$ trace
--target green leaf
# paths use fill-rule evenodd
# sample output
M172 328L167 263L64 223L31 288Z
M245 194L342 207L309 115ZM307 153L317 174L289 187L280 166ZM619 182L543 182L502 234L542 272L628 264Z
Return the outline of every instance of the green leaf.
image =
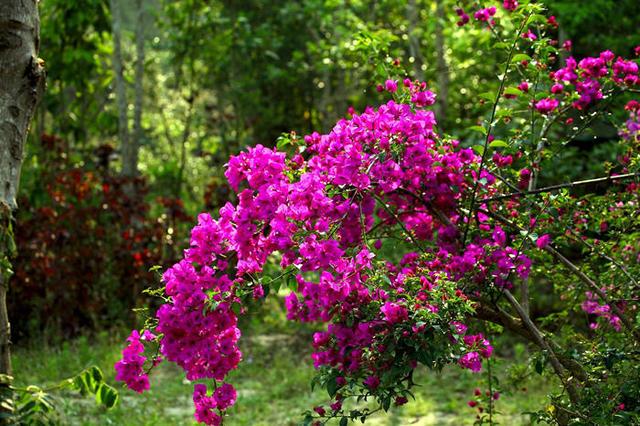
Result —
M79 391L81 395L85 395L90 392L89 391L89 384L85 381L85 377L84 374L80 374L74 378L74 388Z
M239 303L235 302L231 304L231 307L233 312L237 315L239 315L241 311L242 307Z
M29 400L26 404L22 405L18 410L19 413L23 413L31 411L36 405L36 401L32 400Z
M99 387L96 393L96 402L101 405L105 406L107 408L112 408L117 404L119 396L117 391L106 383L102 383Z
M482 145L474 145L472 148L477 154L482 156L484 152L484 146Z
M331 398L333 398L336 394L339 388L336 381L335 377L331 377L327 382L326 387L328 393Z
M538 22L544 24L546 24L547 20L547 17L541 14L534 14L529 17L528 24L532 24Z
M95 382L103 382L104 378L104 376L102 372L97 366L94 366L90 368L90 372Z
M531 57L529 55L522 53L518 54L517 54L512 57L512 62L530 61L531 59Z
M491 102L495 101L495 94L492 92L485 92L478 95L480 98Z
M481 133L484 135L488 134L487 133L487 129L485 127L477 125L475 125L470 127L469 126L469 130L476 131Z
M346 417L342 417L339 424L341 426L347 426L348 422L349 419Z
M509 95L515 95L517 96L521 94L522 93L518 88L514 87L508 87L504 90L504 94Z
M498 139L494 139L489 145L490 147L495 148L503 147L507 147L509 146L508 143L503 140Z
M382 408L383 408L385 412L389 410L391 402L391 398L389 397L385 397L382 402Z
M496 122L499 120L504 118L505 117L511 117L513 114L513 110L510 108L500 108L496 113L495 119L496 117Z
M313 417L311 414L307 414L304 419L302 424L304 425L302 426L310 426L313 422Z
M104 377L103 373L101 371L96 365L85 370L73 378L73 387L78 390L81 394L85 395L89 393L94 394L96 393L101 383L103 383Z

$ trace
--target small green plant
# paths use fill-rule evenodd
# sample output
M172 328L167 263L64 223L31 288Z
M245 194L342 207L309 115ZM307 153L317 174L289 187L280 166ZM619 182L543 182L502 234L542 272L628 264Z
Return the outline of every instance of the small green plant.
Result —
M44 388L33 385L23 387L13 386L13 376L5 375L0 375L0 417L2 424L15 425L54 425L60 423L60 413L52 392L68 389L79 392L83 396L91 395L95 396L96 403L109 409L115 407L119 398L118 392L105 382L103 372L96 366L92 366L72 377L64 380L50 387Z

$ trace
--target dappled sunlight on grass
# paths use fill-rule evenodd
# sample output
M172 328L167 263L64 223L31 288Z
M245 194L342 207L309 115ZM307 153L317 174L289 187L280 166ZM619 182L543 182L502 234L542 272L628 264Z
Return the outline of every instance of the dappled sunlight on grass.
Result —
M311 390L309 383L314 374L307 347L309 335L262 334L253 336L245 336L242 340L244 359L239 368L230 375L229 381L238 388L238 401L225 423L229 425L296 425L302 420L302 411L330 402L324 389ZM174 364L162 363L151 376L151 390L141 395L120 387L120 402L116 408L107 412L89 399L70 393L59 394L63 409L63 424L76 425L193 425L192 386ZM378 413L365 423L376 426L427 425L472 425L477 411L467 406L474 388L480 385L483 377L453 366L438 374L419 367L414 380L421 385L415 389L416 399L401 407L392 407L388 414ZM51 385L90 365L96 364L103 370L109 383L114 383L113 363L118 359L124 335L104 334L91 338L84 337L56 346L17 348L14 353L15 373L19 384ZM521 425L530 424L528 417L519 413L538 409L546 391L537 375L528 381L529 391L506 395L497 402L496 410L503 413L493 417L503 425Z

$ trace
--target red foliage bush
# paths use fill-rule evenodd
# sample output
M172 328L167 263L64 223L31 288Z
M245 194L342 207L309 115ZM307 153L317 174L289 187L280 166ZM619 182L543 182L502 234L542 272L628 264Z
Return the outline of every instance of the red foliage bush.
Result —
M42 162L36 171L35 186L20 201L15 237L18 251L10 294L10 315L13 320L13 340L32 334L52 330L60 331L67 335L77 334L82 328L93 328L131 319L130 306L141 302L142 290L157 281L149 270L152 266L169 262L166 249L168 228L188 219L180 200L158 199L164 213L157 217L152 217L150 205L147 201L148 187L144 178L127 179L109 170L108 159L113 149L107 144L96 150L96 165L76 166L70 161L63 141L53 136L42 135Z

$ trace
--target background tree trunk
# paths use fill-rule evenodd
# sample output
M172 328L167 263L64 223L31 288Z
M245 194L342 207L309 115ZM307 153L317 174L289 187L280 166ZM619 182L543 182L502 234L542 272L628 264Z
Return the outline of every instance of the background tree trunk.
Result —
M436 0L436 7L435 43L437 58L437 88L438 86L436 109L435 107L436 118L441 129L443 129L446 117L447 102L449 82L449 70L445 55L446 48L444 34L444 26L446 18L445 10L443 0Z
M11 213L17 206L16 200L25 145L30 122L36 110L37 104L44 90L45 74L43 64L37 57L39 46L39 18L36 0L0 0L0 373L11 375L10 342L10 325L7 312L6 297L11 269L10 260L15 250L11 228Z
M406 15L408 23L409 49L410 56L414 58L413 69L415 73L414 78L423 81L424 79L424 73L422 69L423 63L424 63L421 51L420 40L416 32L419 25L419 9L416 0L410 0L407 2Z
M120 8L119 0L110 0L112 20L113 54L112 60L114 71L114 83L116 95L116 101L118 113L118 133L120 141L122 162L122 174L125 176L133 176L136 165L133 158L134 152L131 141L129 137L128 111L128 106L126 92L126 83L124 77L122 52L121 41L121 28L122 18Z
M136 66L135 71L134 106L133 139L131 142L130 172L135 176L138 172L137 166L139 149L143 140L142 117L144 94L143 82L144 78L145 66L145 9L144 0L136 0L137 12L135 35L136 49Z

